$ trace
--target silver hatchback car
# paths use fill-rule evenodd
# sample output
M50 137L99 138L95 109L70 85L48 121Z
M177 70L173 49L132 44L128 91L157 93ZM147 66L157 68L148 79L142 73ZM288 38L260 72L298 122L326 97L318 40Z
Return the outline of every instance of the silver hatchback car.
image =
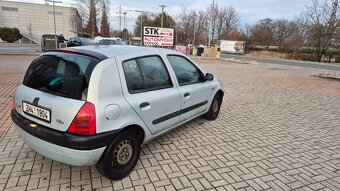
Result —
M80 166L96 164L99 172L110 179L118 180L128 175L134 168L138 160L142 144L192 119L201 116L209 120L217 119L224 94L221 82L208 73L204 75L202 71L189 59L184 55L172 50L129 46L118 46L95 46L71 48L47 52L34 60L27 70L23 82L16 90L13 101L11 116L17 131L25 142L33 149L46 157L72 165Z

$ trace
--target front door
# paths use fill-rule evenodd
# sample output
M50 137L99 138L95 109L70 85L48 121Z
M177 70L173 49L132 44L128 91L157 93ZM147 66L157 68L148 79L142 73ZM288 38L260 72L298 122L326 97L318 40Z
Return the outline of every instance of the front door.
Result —
M179 87L178 88L180 93L181 99L181 111L180 120L181 122L194 117L201 114L209 108L209 100L211 96L211 87L209 81L204 80L204 76L202 72L191 62L186 58L182 56L178 55L168 55L167 58L175 73L178 83Z

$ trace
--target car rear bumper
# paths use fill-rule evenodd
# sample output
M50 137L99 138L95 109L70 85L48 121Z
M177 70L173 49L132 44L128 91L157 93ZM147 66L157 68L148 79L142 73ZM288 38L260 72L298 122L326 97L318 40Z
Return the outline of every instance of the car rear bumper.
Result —
M119 132L119 130L93 135L83 136L85 135L76 135L65 132L58 131L35 123L27 119L22 116L16 111L12 109L11 116L15 127L20 135L28 145L30 145L32 149L45 156L52 159L69 164L78 166L91 165L97 162L107 146ZM34 127L31 125L34 124Z
M101 148L92 150L76 150L63 147L50 143L33 136L25 131L14 123L14 125L17 131L26 144L27 144L34 150L40 154L54 160L68 164L76 166L84 166L93 165L97 163L100 158L106 147Z

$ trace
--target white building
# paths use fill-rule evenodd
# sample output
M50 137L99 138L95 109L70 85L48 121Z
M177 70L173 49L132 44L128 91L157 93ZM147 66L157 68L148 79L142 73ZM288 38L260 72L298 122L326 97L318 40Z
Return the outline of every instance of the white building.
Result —
M31 40L40 44L42 35L47 34L54 34L54 13L52 3L51 5L45 4L39 4L19 2L15 2L0 0L0 27L15 27L19 29L21 34L25 37L21 40L23 41ZM62 34L67 38L77 36L77 32L81 30L81 19L78 12L76 8L60 6L56 4L55 8L56 12L56 27L57 35Z

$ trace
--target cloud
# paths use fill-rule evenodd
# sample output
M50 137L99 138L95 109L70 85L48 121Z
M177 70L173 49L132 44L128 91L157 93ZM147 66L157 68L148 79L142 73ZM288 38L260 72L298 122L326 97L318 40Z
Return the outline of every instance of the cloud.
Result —
M221 6L232 6L236 9L240 16L241 25L248 24L252 24L261 19L266 18L274 18L272 19L281 18L292 19L300 14L301 11L304 10L306 5L311 3L310 0L236 0L214 0ZM179 14L183 7L193 10L199 10L206 9L213 0L192 0L190 1L184 0L117 0L110 0L110 20L112 28L118 29L117 23L119 23L118 14L120 4L124 10L137 10L135 9L157 13L161 12L160 4L166 5L165 11L174 16ZM139 13L131 11L127 11L128 29L133 29L135 21L139 14ZM75 6L74 0L61 0L63 6ZM13 1L17 1L39 3L44 4L45 0L11 0Z

